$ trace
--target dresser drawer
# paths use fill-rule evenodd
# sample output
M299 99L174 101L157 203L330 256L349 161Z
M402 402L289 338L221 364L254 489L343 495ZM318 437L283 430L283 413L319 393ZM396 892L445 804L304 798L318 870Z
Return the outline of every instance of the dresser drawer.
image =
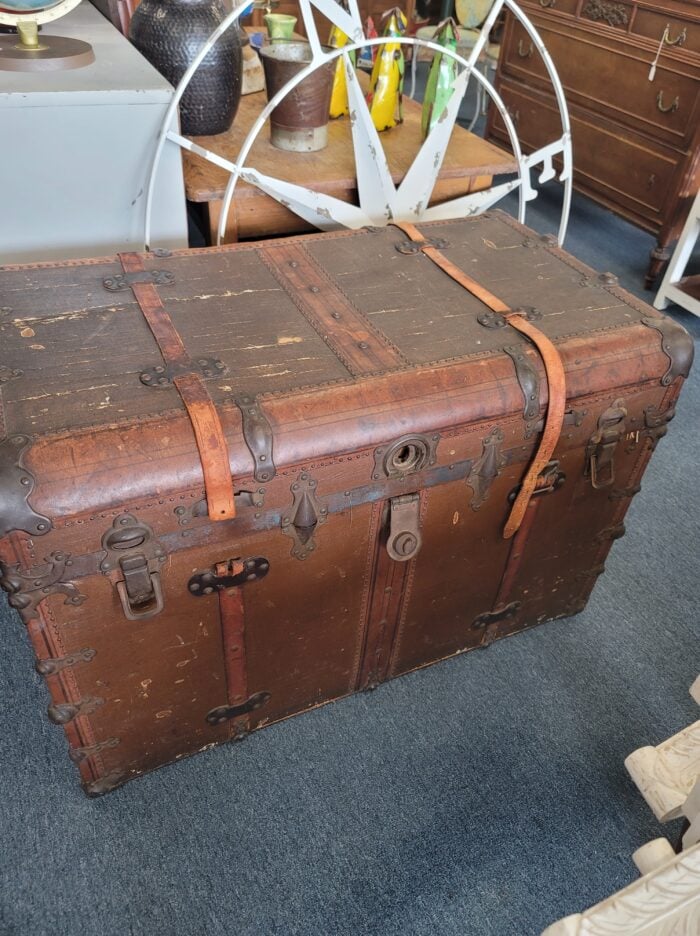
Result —
M548 10L555 13L560 13L575 16L579 5L580 0L521 0L521 5L528 15L533 11L541 13Z
M631 35L647 38L656 44L660 43L665 30L668 25L668 43L664 45L664 54L672 55L678 50L693 53L700 56L700 4L694 4L695 19L676 16L671 13L643 8L639 7L632 24Z
M662 222L665 205L672 192L679 164L683 157L671 150L649 143L637 134L619 130L611 123L590 117L575 107L571 111L574 176L576 187L596 196L599 201L616 206L617 210L649 230L657 230ZM553 96L530 90L513 81L504 79L501 83L500 92L513 119L525 152L531 152L561 135L561 122ZM507 139L501 117L494 119L493 132L501 140Z
M651 57L626 44L604 43L599 36L567 24L549 23L545 26L538 20L536 25L556 67L563 85L567 101L580 104L636 129L644 130L662 141L681 147L689 142L695 130L697 101L700 86L693 68L662 58L657 68L655 81L648 81ZM502 53L502 72L530 84L535 83L546 90L551 88L545 66L522 25L511 20Z

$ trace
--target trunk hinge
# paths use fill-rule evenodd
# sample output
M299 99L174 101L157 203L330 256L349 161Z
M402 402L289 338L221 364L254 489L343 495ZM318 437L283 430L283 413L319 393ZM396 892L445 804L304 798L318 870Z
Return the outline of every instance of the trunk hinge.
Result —
M276 471L273 459L273 434L271 426L259 403L254 397L244 396L233 399L241 413L244 440L254 461L254 479L259 483L271 481L275 476Z
M38 604L50 594L61 593L66 596L63 603L78 606L88 599L72 582L63 580L64 575L70 575L71 558L70 554L57 551L46 557L45 562L21 571L19 563L7 564L0 560L0 585L8 594L8 602L11 607L18 611L25 625L35 617Z
M46 517L35 512L28 503L28 498L35 486L35 478L23 465L23 456L31 440L27 435L14 435L0 441L0 539L13 530L22 530L34 536L43 535L51 529L51 521Z

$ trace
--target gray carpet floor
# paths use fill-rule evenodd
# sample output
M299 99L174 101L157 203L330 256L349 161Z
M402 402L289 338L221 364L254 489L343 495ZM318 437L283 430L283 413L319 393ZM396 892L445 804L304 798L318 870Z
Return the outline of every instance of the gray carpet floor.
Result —
M677 824L660 828L624 771L623 760L637 746L657 743L698 717L687 688L698 673L698 521L700 366L696 368L682 395L678 417L661 443L628 516L627 536L617 543L586 611L393 682L373 692L334 704L152 774L98 800L86 800L78 786L61 731L46 720L47 692L32 668L32 655L20 621L2 602L0 672L0 875L0 933L4 936L229 936L534 936L556 918L581 910L636 878L630 855L639 845L661 834L677 835ZM581 198L576 198L567 248L599 269L611 269L638 295L651 238ZM551 230L555 200L542 197L529 221L542 230ZM699 321L678 313L700 338Z

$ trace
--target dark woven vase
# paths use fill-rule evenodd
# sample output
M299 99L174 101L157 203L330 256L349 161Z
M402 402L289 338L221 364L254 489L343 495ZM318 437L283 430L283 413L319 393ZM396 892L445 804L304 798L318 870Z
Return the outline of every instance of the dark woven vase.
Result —
M175 87L204 42L225 17L226 9L222 0L142 0L131 21L130 39L149 62ZM192 78L180 102L181 131L191 136L223 133L231 126L240 101L242 78L242 53L240 36L236 23L223 35L207 55Z

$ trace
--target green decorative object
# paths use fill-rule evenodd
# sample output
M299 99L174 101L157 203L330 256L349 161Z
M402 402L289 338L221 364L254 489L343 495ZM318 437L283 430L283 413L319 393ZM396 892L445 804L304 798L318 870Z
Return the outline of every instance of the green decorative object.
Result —
M282 41L288 41L292 39L294 30L297 20L296 16L287 14L269 13L264 16L264 21L267 28L269 37L271 42Z
M480 27L487 17L493 5L494 0L455 0L455 12L456 18L459 24L467 29L474 29Z
M457 62L451 56L436 52L431 63L423 102L421 123L422 139L426 138L443 113L454 90L454 84L457 74ZM457 51L457 25L452 18L448 18L438 25L432 41L453 52Z

